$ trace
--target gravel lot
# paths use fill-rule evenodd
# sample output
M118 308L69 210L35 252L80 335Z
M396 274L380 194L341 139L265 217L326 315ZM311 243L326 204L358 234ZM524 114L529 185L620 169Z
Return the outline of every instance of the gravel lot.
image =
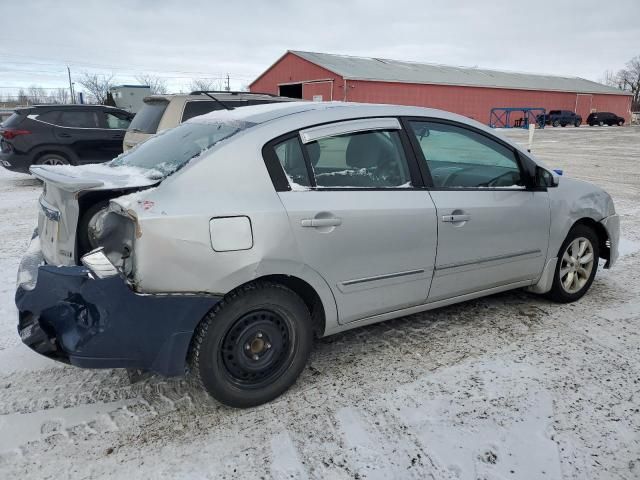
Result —
M533 151L552 168L563 168L566 175L588 180L605 188L613 196L622 219L621 258L613 271L600 270L589 294L578 303L561 306L518 290L368 327L318 341L311 362L296 385L277 401L253 410L231 410L220 405L181 381L154 377L132 385L122 370L87 371L61 365L40 357L21 345L15 330L16 312L13 303L15 272L35 222L40 185L29 177L0 171L0 233L4 241L0 254L0 478L277 478L564 479L640 479L640 128L547 128L537 132ZM527 132L510 130L506 135L525 143Z

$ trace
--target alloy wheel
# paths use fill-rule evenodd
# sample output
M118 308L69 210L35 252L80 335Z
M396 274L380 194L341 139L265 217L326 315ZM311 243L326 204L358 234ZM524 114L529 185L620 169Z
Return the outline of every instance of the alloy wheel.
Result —
M569 244L562 256L560 270L560 280L562 287L567 293L572 294L581 290L588 282L596 260L594 254L593 246L590 240L584 237L578 237Z

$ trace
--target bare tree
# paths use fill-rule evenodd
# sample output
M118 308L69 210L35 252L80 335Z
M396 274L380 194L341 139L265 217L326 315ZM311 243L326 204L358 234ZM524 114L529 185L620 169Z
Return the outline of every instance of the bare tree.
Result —
M71 103L69 102L70 98L70 93L68 89L66 88L59 88L54 91L53 98L55 102L55 103L64 104Z
M633 58L627 63L625 68L621 70L618 74L621 84L622 89L630 91L633 95L632 100L632 110L636 111L640 109L640 55Z
M141 74L135 77L136 81L143 85L149 86L152 94L166 94L168 91L167 85L165 80L157 76L149 74Z
M192 91L200 91L198 90L206 91L210 91L214 90L216 91L220 91L224 89L224 82L220 80L209 78L199 78L197 79L192 79L189 88Z
M20 88L17 95L18 105L28 105L29 103L29 99L24 89Z
M38 104L47 102L47 96L45 91L42 87L35 85L31 85L28 89L28 93L29 99L32 104Z
M84 72L78 81L88 92L93 97L97 103L102 104L106 102L108 94L114 84L113 80L114 76L113 74L107 75L100 75L93 73Z

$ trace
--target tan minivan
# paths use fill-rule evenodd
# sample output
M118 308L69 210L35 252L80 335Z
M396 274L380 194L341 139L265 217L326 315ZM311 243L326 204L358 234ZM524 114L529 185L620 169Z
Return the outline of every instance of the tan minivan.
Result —
M157 133L167 129L172 128L189 119L216 110L231 109L244 106L291 101L296 99L260 93L217 91L195 91L188 94L177 94L153 95L145 98L143 107L137 112L124 137L123 146L124 152L147 140Z

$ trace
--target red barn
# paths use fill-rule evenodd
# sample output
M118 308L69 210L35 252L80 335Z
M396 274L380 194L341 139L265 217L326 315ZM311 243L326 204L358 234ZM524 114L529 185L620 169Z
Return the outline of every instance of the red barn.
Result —
M584 122L591 111L609 111L624 117L629 124L631 115L631 93L577 77L566 77L490 70L391 60L298 51L288 51L250 85L251 92L263 92L310 100L331 100L425 106L450 111L488 123L491 109L495 107L541 107L550 110L571 110L581 115Z

